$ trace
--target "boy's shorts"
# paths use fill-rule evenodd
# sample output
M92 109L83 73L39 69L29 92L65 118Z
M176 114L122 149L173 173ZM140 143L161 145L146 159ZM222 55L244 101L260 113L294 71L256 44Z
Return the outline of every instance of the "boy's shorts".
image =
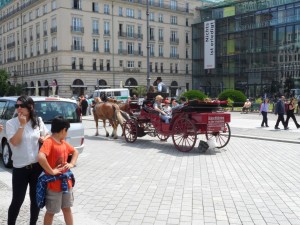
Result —
M65 208L69 208L73 206L74 198L72 189L71 187L68 191L68 193L59 192L55 192L48 189L47 188L45 205L48 213L53 213L51 214L59 213L61 209Z

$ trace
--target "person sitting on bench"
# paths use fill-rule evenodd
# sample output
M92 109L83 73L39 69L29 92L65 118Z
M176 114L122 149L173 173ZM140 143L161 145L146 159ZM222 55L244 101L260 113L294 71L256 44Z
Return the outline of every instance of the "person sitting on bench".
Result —
M168 114L164 112L162 107L162 103L163 97L161 95L157 95L155 99L155 103L153 105L154 110L158 112L159 112L159 114L160 118L164 120L165 123L169 123L170 117L171 116L166 115Z
M251 103L248 98L244 104L243 109L242 107L242 112L247 113L248 113L249 109L250 111L251 105Z

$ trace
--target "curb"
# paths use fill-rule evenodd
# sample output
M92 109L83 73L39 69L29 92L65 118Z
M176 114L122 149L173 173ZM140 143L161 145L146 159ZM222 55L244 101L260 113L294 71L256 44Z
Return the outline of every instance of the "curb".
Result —
M251 136L249 135L231 135L231 137L245 138L250 139L262 140L269 141L280 142L285 143L289 143L300 144L300 140L298 141L290 139L281 140L281 139L266 137Z

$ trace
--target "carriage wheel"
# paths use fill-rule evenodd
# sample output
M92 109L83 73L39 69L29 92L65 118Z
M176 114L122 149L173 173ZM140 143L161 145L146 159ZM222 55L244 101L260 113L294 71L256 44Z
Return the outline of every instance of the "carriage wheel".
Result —
M206 133L206 137L208 141L210 139L214 137L215 137L217 145L217 148L222 148L226 146L229 142L231 135L231 131L230 127L228 123L225 123L225 129L222 131L218 132Z
M157 133L154 127L151 123L148 123L146 124L147 128L147 132L148 130L147 134L152 137L154 137L158 134Z
M138 128L137 124L135 120L127 120L124 125L124 128L123 129L126 142L132 143L136 141L137 137L137 134Z
M197 138L197 131L195 126L190 120L185 118L181 118L176 120L173 126L172 132L172 136L173 142L175 146L179 151L183 152L187 152L192 150L195 145Z
M158 138L162 141L166 141L169 137L169 135L165 135L157 133L158 134L156 134Z

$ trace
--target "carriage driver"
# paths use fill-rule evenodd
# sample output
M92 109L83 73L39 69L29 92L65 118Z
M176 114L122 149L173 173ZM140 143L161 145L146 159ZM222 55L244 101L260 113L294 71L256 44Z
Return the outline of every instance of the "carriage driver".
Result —
M166 112L163 111L162 104L163 97L161 95L157 95L155 99L155 103L153 105L154 110L159 112L160 119L161 117L165 122L166 123L168 124L170 119L170 115L169 117Z

